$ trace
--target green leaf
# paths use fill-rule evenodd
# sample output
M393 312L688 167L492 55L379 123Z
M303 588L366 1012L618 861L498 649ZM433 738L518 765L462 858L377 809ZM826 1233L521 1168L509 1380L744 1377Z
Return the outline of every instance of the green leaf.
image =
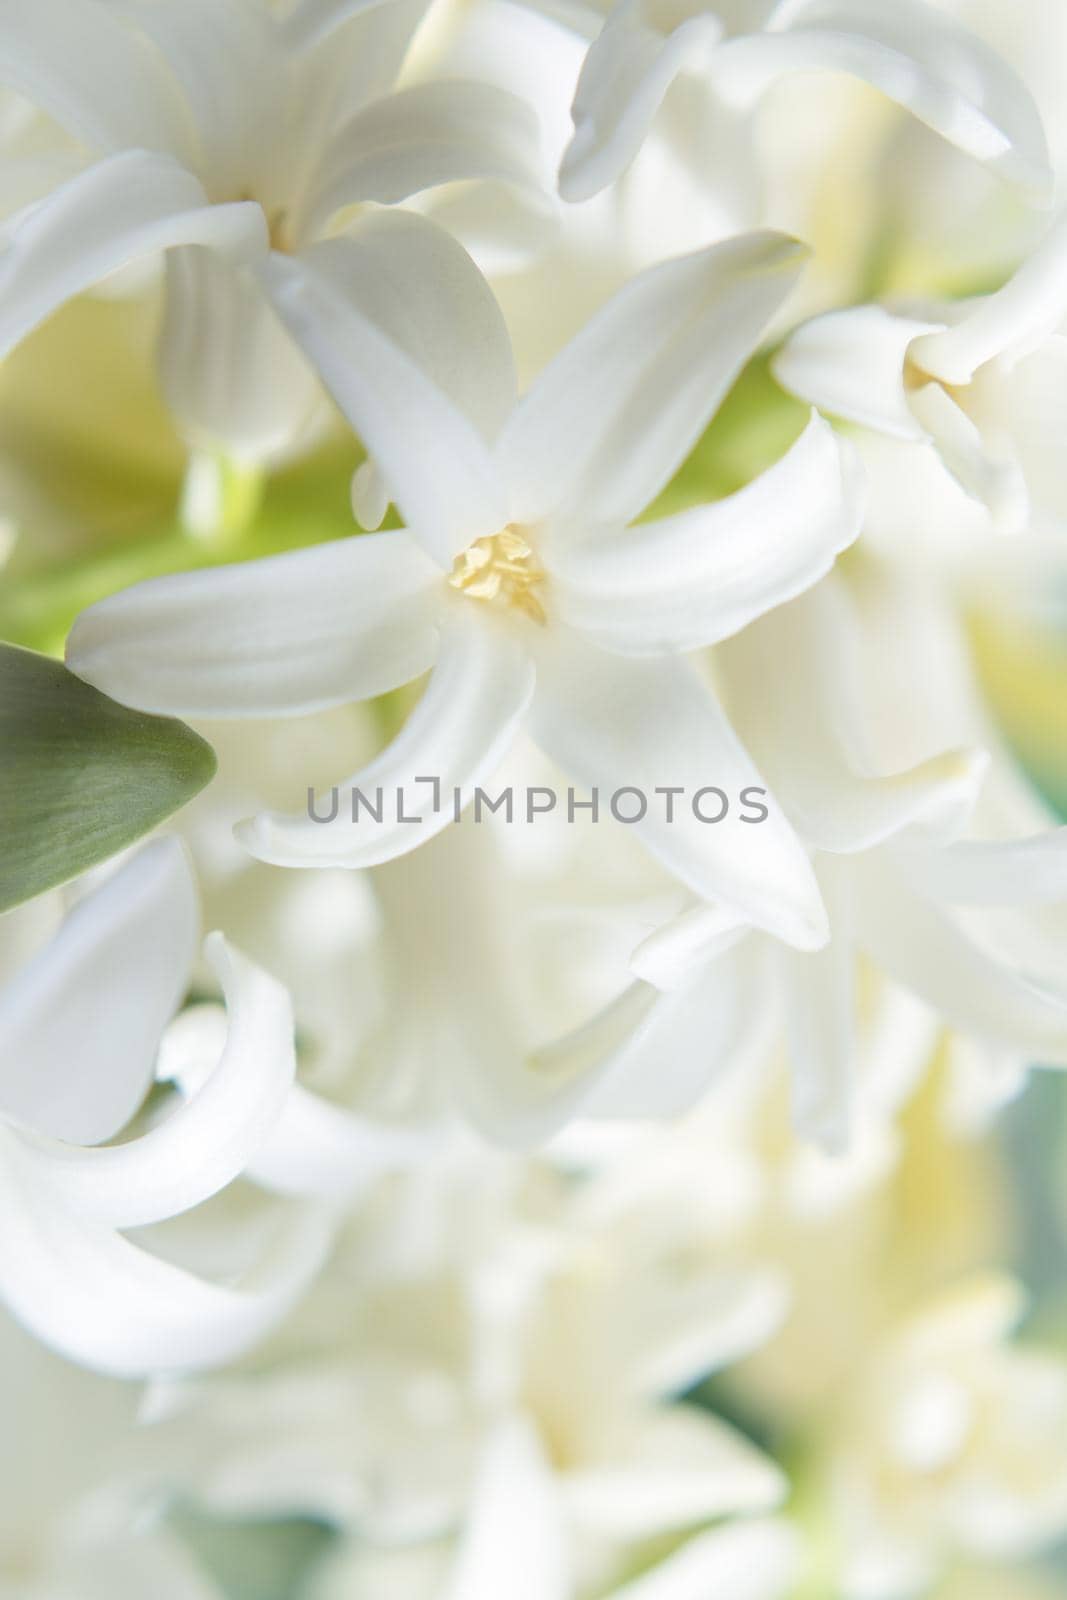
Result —
M72 675L61 662L0 642L0 912L72 878L142 837L198 793L214 775L217 760L210 746L180 721L129 711Z

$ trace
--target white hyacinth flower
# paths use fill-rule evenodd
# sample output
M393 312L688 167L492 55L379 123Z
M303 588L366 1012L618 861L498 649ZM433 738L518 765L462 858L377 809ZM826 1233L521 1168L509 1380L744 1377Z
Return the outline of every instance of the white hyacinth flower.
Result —
M702 1408L676 1399L710 1372L762 1345L782 1321L786 1298L778 1274L721 1258L703 1206L689 1205L672 1169L629 1190L625 1157L612 1172L588 1178L531 1162L505 1161L466 1145L406 1178L356 1223L283 1337L243 1369L162 1390L159 1421L145 1441L147 1463L180 1484L190 1474L196 1500L214 1516L305 1515L328 1521L366 1550L388 1545L439 1543L457 1597L498 1593L508 1571L538 1600L611 1586L661 1540L668 1549L720 1517L764 1515L779 1506L788 1486L780 1469L742 1435Z
M799 835L812 847L831 923L831 942L820 952L799 952L772 945L758 953L752 931L720 904L690 906L675 922L652 933L634 953L633 971L665 991L616 1066L605 1093L617 1097L623 1081L646 1086L645 1112L678 1110L693 1102L713 1074L746 1057L753 1035L776 1017L784 1028L794 1074L796 1115L801 1132L836 1150L848 1141L859 1085L857 1015L860 952L963 1037L1009 1096L1024 1081L1028 1062L1067 1067L1067 992L1058 976L1067 885L1065 830L1054 828L1009 837L985 836L979 801L990 760L979 748L948 750L896 771L883 757L865 689L856 617L832 578L724 646L723 681L732 713ZM788 680L773 697L763 691L775 661L790 660ZM878 664L890 684L897 672L892 654Z
M789 73L823 70L846 73L872 85L908 109L959 148L1012 181L1043 192L1049 185L1048 156L1040 119L1028 91L1003 59L963 26L923 0L806 0L746 0L732 5L690 0L676 7L653 0L618 0L587 56L572 108L575 132L560 173L561 192L575 201L591 195L615 178L636 153L673 80L687 70L708 79L718 99L740 116L748 112L776 80Z
M837 1510L844 1546L840 1592L850 1600L899 1600L927 1594L940 1571L959 1555L987 1561L1018 1562L1058 1540L1067 1526L1067 1464L1061 1442L1067 1417L1067 1364L1053 1351L1010 1342L1025 1309L1025 1296L1012 1280L986 1278L969 1281L924 1307L882 1344L849 1401L834 1464Z
M277 302L371 451L376 519L393 497L410 530L370 535L250 564L147 582L88 609L70 634L68 657L74 671L126 704L205 717L295 714L392 690L434 666L427 689L398 737L376 761L344 783L333 820L265 814L241 830L250 851L274 864L370 866L409 851L444 826L496 767L525 717L536 742L584 787L698 790L709 782L735 792L760 778L685 653L723 638L818 581L859 531L863 492L850 449L816 416L787 455L736 495L674 516L634 524L686 456L797 277L801 251L782 235L756 234L651 269L622 290L516 401L509 345L498 309L467 255L441 233L410 217L317 248L318 280L312 288L305 267L273 258ZM825 937L822 911L807 857L774 809L760 828L742 826L736 810L719 828L650 805L634 830L678 878L792 942L810 948ZM402 793L405 826L399 808L351 822L354 798ZM414 303L396 290L423 274L439 291ZM372 336L361 305L372 307L381 329Z
M873 305L829 312L799 327L775 359L774 372L785 388L840 417L911 448L911 454L933 453L969 499L983 509L988 525L1000 532L1061 534L1066 516L1060 445L1060 394L1067 391L1067 224L1059 220L1001 289L981 298L952 303L931 303L912 315Z
M81 170L2 222L0 355L66 301L127 265L169 252L161 373L170 404L193 438L253 461L285 448L304 423L316 396L314 380L268 309L271 254L283 253L294 263L357 205L395 205L420 192L455 180L484 179L540 188L537 117L515 97L488 83L426 81L398 91L394 83L426 6L415 0L361 6L351 0L301 0L280 17L256 0L172 0L112 5L93 0L19 0L0 17L0 81L49 114L89 153Z
M209 936L204 951L226 994L228 1021L223 1047L200 1091L172 1114L130 1137L121 1137L151 1086L161 1038L187 987L196 950L198 914L191 875L179 843L165 839L151 843L76 905L52 940L21 968L0 994L0 1300L41 1339L72 1359L120 1377L183 1369L230 1360L262 1336L284 1315L320 1261L324 1238L318 1218L301 1212L288 1219L246 1280L227 1287L204 1281L124 1238L123 1231L161 1222L202 1203L239 1176L271 1132L288 1099L295 1067L289 999L280 985L232 948L218 932Z

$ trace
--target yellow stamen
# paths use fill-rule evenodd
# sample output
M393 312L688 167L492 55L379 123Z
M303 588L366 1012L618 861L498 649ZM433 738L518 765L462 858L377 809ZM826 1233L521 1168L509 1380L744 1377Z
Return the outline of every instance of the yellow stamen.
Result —
M457 557L448 580L450 585L471 598L513 606L539 624L546 622L544 607L536 591L545 578L544 572L537 566L531 546L515 528L509 526L498 533L475 541Z

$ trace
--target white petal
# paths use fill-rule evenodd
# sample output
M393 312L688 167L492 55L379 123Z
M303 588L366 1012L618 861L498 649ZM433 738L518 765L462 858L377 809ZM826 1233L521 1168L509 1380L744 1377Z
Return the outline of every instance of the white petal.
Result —
M1023 532L1030 515L1029 498L1021 464L1011 456L1003 456L998 442L992 446L954 397L939 382L930 382L914 390L911 396L911 406L916 417L933 439L943 463L967 494L987 507L998 530L1007 534Z
M738 1069L759 1030L760 1016L747 1007L753 996L749 985L725 981L725 972L682 994L659 994L645 983L635 983L583 1025L526 1054L502 1019L486 1017L484 963L473 969L481 983L471 986L468 1005L479 1009L478 1023L467 1034L468 1052L453 1065L458 1100L468 1118L487 1138L505 1147L522 1149L543 1143L576 1116L604 1120L674 1118L692 1107L722 1072Z
M286 108L291 137L290 148L282 153L275 179L277 193L283 201L307 192L307 166L329 142L339 124L359 108L393 91L416 33L428 9L429 0L303 0L277 22L290 66L290 84ZM267 147L277 159L277 142Z
M785 389L829 413L898 438L920 441L927 436L911 410L905 384L905 361L913 340L938 329L938 325L891 313L878 306L872 305L827 313L804 324L790 336L772 362L774 376Z
M623 1338L630 1390L635 1396L648 1399L680 1394L713 1372L727 1366L762 1346L781 1326L790 1303L786 1278L776 1271L723 1268L717 1272L664 1273L657 1279L655 1292L633 1310ZM761 1461L759 1498L763 1507L780 1497L781 1481L775 1469L773 1485L768 1485L767 1464Z
M1012 364L1031 352L1058 328L1067 313L1067 222L1058 223L1002 289L976 303L954 326L918 339L912 355L922 369L943 382L955 385L968 384L979 367L996 357L1005 357Z
M255 280L246 272L212 252L199 248L176 249L167 253L163 324L159 344L160 373L167 405L193 447L222 453L239 461L262 461L283 454L310 424L323 398L317 375L284 330Z
M229 1362L264 1336L284 1315L320 1265L329 1239L321 1218L302 1216L290 1223L251 1273L237 1285L222 1287L202 1280L136 1247L110 1229L69 1212L21 1161L14 1134L0 1132L0 1298L36 1336L68 1358L106 1373L131 1378Z
M860 874L856 895L857 932L860 942L890 975L934 1006L950 1025L994 1044L1026 1051L1034 1061L1067 1066L1067 996L1039 986L980 948L944 911L909 887L891 857L883 858L857 857L856 869Z
M786 1523L757 1520L721 1527L688 1542L681 1550L653 1568L650 1573L614 1592L608 1600L710 1600L711 1595L730 1600L782 1600L793 1591L801 1563L797 1538Z
M451 80L420 83L393 93L359 111L338 129L309 182L309 197L299 225L302 238L323 232L337 212L360 201L393 204L444 184L471 179L496 180L543 192L545 187L536 114L521 98L492 84Z
M432 1130L381 1123L356 1115L296 1086L291 1091L281 1115L262 1148L248 1165L248 1175L262 1186L279 1194L313 1199L353 1201L385 1174L413 1169L428 1160L441 1137Z
M865 717L855 619L844 591L829 578L808 594L755 623L720 649L731 713L784 807L804 838L817 847L833 851L860 851L914 825L942 835L959 830L972 810L989 762L981 751L950 751L901 772L879 775Z
M544 370L517 407L501 435L500 453L512 490L512 519L530 523L559 512L593 525L629 522L652 500L689 453L774 314L795 284L806 252L796 242L776 233L753 233L656 266L635 277L602 308Z
M429 684L401 732L374 762L339 786L337 814L332 820L318 822L310 817L263 813L237 827L238 836L255 857L278 865L366 867L412 851L448 825L455 813L454 791L460 790L459 810L471 799L475 787L489 778L506 751L530 701L534 682L533 664L523 642L490 616L447 616L442 625L440 653ZM353 791L359 791L382 814L379 822L360 804L358 821L352 821ZM478 602L456 602L472 612Z
M184 994L196 949L198 910L191 874L181 846L171 838L152 842L74 907L59 931L0 994L0 1111L44 1134L88 1145L111 1137L127 1122L147 1093L162 1032Z
M118 701L149 711L221 717L295 715L378 694L418 677L434 660L440 574L405 532L399 531L351 538L256 561L147 580L91 606L77 619L67 642L67 660L71 670Z
M188 1102L146 1133L125 1143L94 1150L35 1140L26 1153L62 1204L82 1219L108 1223L122 1229L161 1221L200 1204L239 1176L267 1140L285 1106L295 1072L292 1010L287 992L274 979L226 944L217 932L207 939L206 954L224 988L230 1022L224 1050L213 1071Z
M237 0L180 0L180 4L141 4L134 0L128 11L138 28L157 46L192 115L202 157L209 166L214 194L238 194L254 186L264 151L271 147L275 121L283 100L286 64L277 30L264 7Z
M782 0L763 33L726 42L716 54L713 64L715 86L733 105L750 106L781 73L833 69L869 83L908 110L964 152L995 169L1008 180L1046 193L1049 186L1049 157L1039 114L1027 88L1003 59L972 32L923 0L895 0L890 8L878 0Z
M92 0L15 0L5 6L0 37L0 82L32 102L87 146L103 153L134 147L182 152L192 133L185 110L159 60L133 28L125 26L110 7Z
M564 1480L568 1507L582 1526L621 1542L661 1536L727 1515L770 1510L780 1504L789 1486L780 1469L742 1436L712 1416L683 1404L649 1410L611 1441L613 1460L572 1469Z
M394 332L401 303L413 318L412 332L419 343L450 350L456 346L450 322L457 300L485 305L484 327L470 355L473 362L486 347L497 348L499 311L489 307L488 292L469 257L424 220L390 214L368 220L344 240L329 241L293 259L273 254L263 269L264 285L282 319L314 365L380 469L408 526L446 570L458 552L476 540L499 531L508 521L507 501L497 468L479 428L435 378L431 354L428 373L411 350L410 336L399 340ZM393 229L406 255L380 248L386 229ZM448 277L441 281L442 264L447 261Z
M580 1110L584 1116L606 1119L675 1119L696 1104L724 1074L740 1072L766 1042L768 1017L766 992L756 962L724 958L703 970L695 981L674 992L662 993L619 1045L598 1077L592 1081Z
M819 952L803 953L781 949L776 952L782 989L787 1042L793 1081L793 1117L799 1133L834 1155L845 1149L850 1135L856 1079L856 958L847 883L832 858L819 876L831 921L832 934L829 943Z
M678 659L635 660L608 655L559 628L538 649L538 685L531 730L539 745L583 787L598 790L605 812L616 789L633 786L648 799L647 813L634 826L637 836L664 865L701 898L717 902L801 948L818 947L826 937L825 917L810 861L776 805L767 797L768 816L761 823L743 821L740 790L761 786L760 775L730 727L718 703L688 662ZM700 822L692 806L698 792L714 785L726 794L730 808L722 822ZM673 821L667 821L667 799L656 787L675 786L685 791L675 801ZM721 800L705 796L697 802L706 816L721 811ZM639 802L626 796L619 803L625 815L635 814Z
M288 44L294 49L305 50L326 42L336 45L336 32L351 23L373 17L376 12L386 13L397 8L382 0L297 0L281 23L282 30Z
M768 610L791 599L817 582L861 530L865 481L856 451L815 414L803 435L782 459L733 496L662 520L632 526L615 536L565 541L558 551L551 540L544 547L546 565L560 586L559 615L607 649L638 655L694 650L730 636Z
M749 930L748 924L734 912L724 907L698 904L647 936L635 950L631 959L631 969L637 976L665 991L672 992L687 986L718 956L733 948Z
M487 441L495 438L516 400L515 364L506 325L490 287L465 252L446 231L416 214L399 211L370 214L360 219L341 239L325 242L308 253L316 272L340 294L356 298L363 313L401 350L417 364L420 373L453 401Z
M364 529L373 530L379 529L388 511L390 500L388 487L375 463L368 459L360 464L353 475L351 487L351 500L353 512L357 520Z
M501 894L502 868L493 831L467 816L459 826L449 827L423 847L375 873L375 887L388 923L402 943L403 972L418 971L421 991L436 998L432 1005L400 1017L391 1057L401 1072L410 1056L413 1080L425 1078L427 1056L431 1057L434 1083L443 1085L449 1098L485 1137L502 1146L521 1149L543 1142L585 1106L607 1102L609 1115L639 1094L660 1104L665 1099L651 1048L641 1060L638 1042L658 996L647 985L633 984L583 1025L533 1046L525 1028L525 997L519 982L524 957L521 930L511 899ZM659 1034L665 1048L673 1041Z
M260 207L248 202L211 205L199 182L171 157L135 150L101 160L3 224L0 240L0 356L7 352L62 304L125 265L179 245L196 244L215 249L237 260L249 260L267 249L266 225Z
M587 200L614 180L636 155L673 79L685 68L695 69L708 60L724 29L717 16L696 7L666 37L653 25L643 4L630 2L615 5L585 58L571 111L575 132L564 156L559 175L560 194L567 201Z
M509 1600L567 1600L571 1592L563 1516L554 1479L539 1442L528 1424L517 1419L501 1424L488 1442L478 1476L470 1517L455 1568L441 1600L499 1600L505 1593Z
M456 1010L466 1009L470 1021L453 1016L457 1048L450 1056L455 1097L469 1121L490 1140L507 1148L524 1149L540 1144L560 1130L574 1115L626 1115L631 1114L631 1063L657 1000L654 990L635 983L583 1025L527 1053L518 1034L515 1011L494 999L488 1003L482 998L489 969L484 958L471 963L466 983L459 975L454 994ZM647 1089L649 1099L664 1099L659 1086Z
M1009 841L963 841L936 849L901 850L898 858L928 895L960 905L1001 906L1013 907L1054 905L1067 900L1067 827L1059 827L1045 834Z

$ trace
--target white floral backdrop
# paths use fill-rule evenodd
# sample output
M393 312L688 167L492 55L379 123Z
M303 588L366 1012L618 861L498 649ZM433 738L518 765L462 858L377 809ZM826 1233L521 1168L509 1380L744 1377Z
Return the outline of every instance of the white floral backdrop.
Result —
M1067 1593L1067 1102L1067 452L1067 11L1035 0L0 0L0 1600L1049 1600Z

